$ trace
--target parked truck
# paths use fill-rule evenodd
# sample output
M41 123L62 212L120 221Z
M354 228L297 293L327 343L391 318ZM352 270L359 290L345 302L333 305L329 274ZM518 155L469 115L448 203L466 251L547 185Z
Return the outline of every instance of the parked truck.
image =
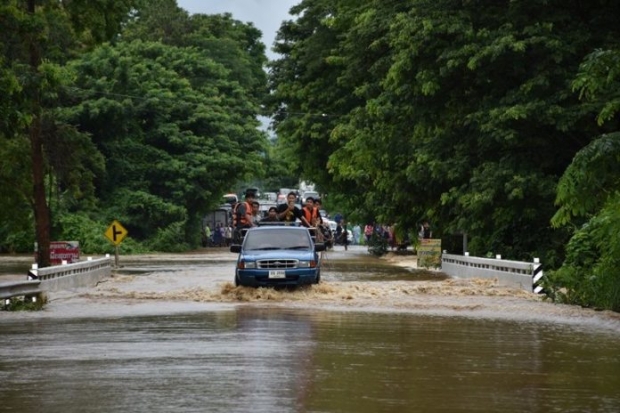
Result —
M225 241L222 239L221 235L217 230L221 227L225 227L232 226L232 209L229 204L224 204L218 208L205 214L202 221L202 247L223 245ZM209 231L206 230L207 226L211 229ZM208 232L210 233L210 236L206 236Z

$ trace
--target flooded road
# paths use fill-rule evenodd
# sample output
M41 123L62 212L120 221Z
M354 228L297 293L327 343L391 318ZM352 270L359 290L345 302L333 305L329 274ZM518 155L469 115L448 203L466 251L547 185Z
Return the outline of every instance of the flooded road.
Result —
M45 311L36 313L0 313L0 411L41 412L404 412L618 412L620 407L620 321L615 315L544 303L535 295L498 288L483 281L448 280L440 273L419 272L352 251L330 253L324 263L321 285L292 291L235 288L232 282L232 255L214 253L181 257L125 259L114 278L92 289L53 295Z

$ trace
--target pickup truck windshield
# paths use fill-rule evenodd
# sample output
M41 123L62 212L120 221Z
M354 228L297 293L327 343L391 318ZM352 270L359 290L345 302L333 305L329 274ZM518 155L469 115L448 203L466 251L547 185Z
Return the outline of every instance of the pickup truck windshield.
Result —
M312 241L306 229L292 230L274 228L272 229L257 231L248 231L245 237L244 246L244 250L278 249L312 249Z

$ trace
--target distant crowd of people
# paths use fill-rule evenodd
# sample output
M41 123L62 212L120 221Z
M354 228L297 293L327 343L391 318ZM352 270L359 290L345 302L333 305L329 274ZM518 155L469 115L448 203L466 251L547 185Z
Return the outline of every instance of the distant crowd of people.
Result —
M322 207L320 198L307 197L301 207L297 202L298 194L292 191L287 194L285 203L270 207L266 215L261 215L260 204L255 198L255 193L246 190L244 200L233 205L231 210L232 220L230 226L218 222L214 228L207 224L204 230L209 245L216 246L229 246L235 241L236 233L245 228L249 228L260 225L261 222L280 222L292 224L296 222L305 227L319 229L317 236L319 240L341 245L347 250L349 244L355 245L370 244L373 237L384 239L393 250L405 248L411 243L407 235L402 236L397 235L394 225L367 223L363 228L359 225L354 225L349 231L349 223L340 215L335 217L336 229L332 231L319 212ZM428 221L424 219L418 230L418 238L423 239L432 238L432 232Z
M376 239L383 239L392 250L399 249L404 249L411 244L411 239L409 239L409 233L399 234L395 230L395 225L389 225L373 223L367 223L364 228L364 240L367 245L372 244L373 237ZM418 239L428 239L432 238L432 231L428 220L424 220L420 225L418 229Z
M232 242L233 227L227 226L222 223L216 223L215 228L211 229L211 224L207 224L204 229L204 236L205 242L203 242L203 246L229 246Z
M227 246L238 240L241 230L253 227L266 222L279 222L291 224L296 222L305 227L319 229L317 239L321 241L333 241L333 235L330 228L324 221L319 211L322 207L320 198L306 197L302 206L297 205L298 194L292 191L287 194L286 202L270 208L265 216L261 215L260 204L255 198L255 193L251 191L246 191L243 201L238 202L232 206L231 214L232 218L230 226L218 223L215 229L211 229L210 225L206 225L205 233L210 245ZM337 231L336 237L342 236Z
M262 217L260 213L260 206L259 202L255 200L255 194L250 191L246 191L244 200L234 205L232 209L232 225L234 229L256 227L261 221L270 222L279 222L292 223L300 220L301 225L308 227L314 227L322 223L322 218L319 213L321 205L319 198L316 200L311 197L306 198L304 205L300 208L297 204L297 195L294 191L287 194L287 202L270 208L266 216Z

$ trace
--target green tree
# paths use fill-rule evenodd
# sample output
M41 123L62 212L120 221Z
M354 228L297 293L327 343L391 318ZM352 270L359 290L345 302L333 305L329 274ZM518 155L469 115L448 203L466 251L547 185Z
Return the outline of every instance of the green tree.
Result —
M265 174L260 184L264 192L276 192L281 188L295 188L299 183L299 175L297 172L298 169L295 164L297 160L287 155L286 149L282 147L277 139L273 139L269 141L268 149L265 154L264 161Z
M615 49L595 51L586 57L573 84L584 101L598 109L597 124L607 124L616 131L598 136L587 146L578 152L559 182L556 201L559 208L552 221L555 227L575 228L575 232L569 243L567 256L561 268L548 275L547 287L553 298L568 303L620 311L620 233L620 141L619 120L617 115L620 111L620 44Z
M618 13L618 5L601 0L586 4L570 2L504 1L463 2L453 0L388 2L369 0L362 2L306 0L296 8L299 18L282 26L279 41L283 57L271 77L280 112L299 107L302 114L318 113L298 104L322 99L321 106L343 110L324 131L317 124L278 120L277 137L292 142L301 141L312 148L298 146L297 155L300 160L321 150L327 161L326 189L331 190L336 182L349 182L338 189L362 211L386 222L395 221L403 228L413 228L422 217L432 219L436 234L469 233L471 253L482 254L492 251L513 258L523 259L538 256L550 265L558 265L567 232L553 230L548 221L554 213L555 184L576 153L606 128L587 121L594 115L594 108L579 101L570 84L584 56L595 48L613 42L619 30L612 17ZM321 165L313 165L318 174L325 176ZM316 140L303 138L318 130Z
M264 45L261 41L261 32L250 23L244 23L234 19L229 13L216 15L196 14L190 15L178 6L176 0L145 1L123 32L123 38L127 41L138 40L160 42L172 46L197 48L206 56L225 67L228 71L230 79L238 82L247 92L255 104L261 104L267 91L265 66L267 62Z
M351 87L342 87L339 78L345 67L333 56L333 50L339 45L338 40L348 26L334 17L346 15L346 5L356 2L313 0L306 0L291 9L291 14L300 16L297 20L285 22L279 30L274 48L282 57L270 63L270 86L273 95L267 100L274 119L273 125L278 137L277 147L279 153L290 161L295 170L295 174L324 188L330 188L334 193L347 188L350 192L353 181L344 175L330 174L328 167L329 155L338 147L331 140L332 131L336 125L346 121L346 115L363 102L354 95Z
M200 217L230 186L236 179L260 170L266 139L263 132L258 130L257 108L239 83L230 79L228 70L208 57L202 50L192 47L175 47L156 42L121 42L115 46L103 45L70 65L76 76L73 103L66 111L67 119L89 133L106 160L106 175L97 178L97 194L105 208L104 216L119 219L136 239L155 238L159 231L181 224L182 232L176 231L178 243L197 244Z
M6 139L22 139L27 135L30 147L31 193L28 197L32 206L37 240L39 248L38 261L41 267L49 265L50 211L46 189L46 180L49 164L44 150L55 143L56 132L70 131L55 124L50 105L64 81L59 65L74 51L115 35L132 7L132 2L127 0L99 0L95 1L77 0L68 2L24 0L9 0L0 7L0 15L4 36L2 44L3 80L10 79L6 74L11 72L18 86L9 88L7 98L11 101L2 108L8 111L6 119L18 119L3 125L2 137ZM14 93L18 88L20 93Z
M0 89L4 97L0 101L0 240L0 251L14 251L26 248L32 249L33 230L31 196L32 191L31 180L31 170L27 161L29 157L28 147L29 143L26 137L20 134L26 127L28 123L28 117L19 110L18 102L22 89L18 77L8 64L8 50L11 44L10 39L0 40L0 45L3 52L0 56ZM7 11L0 9L5 17ZM8 18L3 17L3 22Z

